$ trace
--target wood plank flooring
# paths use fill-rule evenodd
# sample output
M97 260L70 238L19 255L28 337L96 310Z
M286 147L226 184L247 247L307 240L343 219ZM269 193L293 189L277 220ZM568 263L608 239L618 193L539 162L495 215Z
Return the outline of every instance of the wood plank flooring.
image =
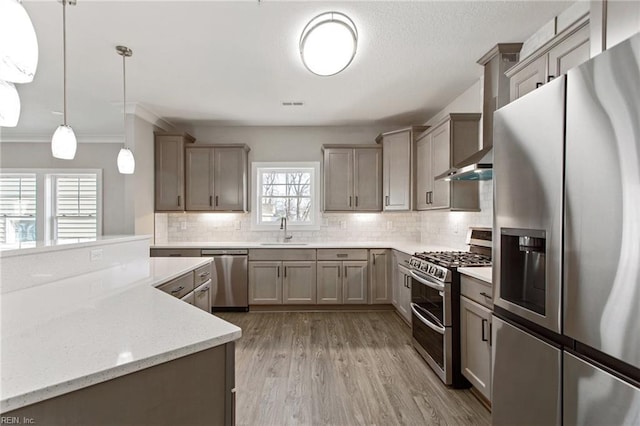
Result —
M411 345L410 329L393 311L378 312L216 313L222 318L242 328L243 336L236 344L237 425L490 425L490 414L468 390L452 390L443 385Z

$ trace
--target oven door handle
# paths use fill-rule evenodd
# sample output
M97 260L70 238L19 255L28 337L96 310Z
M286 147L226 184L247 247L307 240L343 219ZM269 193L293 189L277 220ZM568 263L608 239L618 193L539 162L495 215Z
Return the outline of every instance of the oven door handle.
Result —
M425 277L418 274L412 270L410 270L410 273L413 278L419 282L425 285L440 291L445 291L445 286L442 284L432 281Z
M445 327L441 327L434 324L426 318L419 312L417 308L417 304L413 303L411 303L411 309L413 313L417 316L420 321L433 330L437 332L442 335L446 334L445 333Z

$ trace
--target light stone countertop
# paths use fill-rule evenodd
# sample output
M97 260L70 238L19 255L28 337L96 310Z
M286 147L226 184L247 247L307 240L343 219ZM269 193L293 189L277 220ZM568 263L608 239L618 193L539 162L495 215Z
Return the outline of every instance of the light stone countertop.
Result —
M10 244L0 244L0 257L3 258L28 254L74 249L85 247L98 246L102 246L113 243L114 244L128 241L145 240L152 240L152 235L109 235L107 236L100 236L93 238L73 238L44 241L29 241Z
M152 258L1 295L1 364L0 411L5 412L131 373L146 368L239 339L242 329L154 288L163 283L210 262L211 258Z
M239 248L252 249L260 248L275 249L290 248L299 249L340 248L345 249L349 248L382 249L394 249L412 255L417 252L430 251L455 251L460 250L449 247L415 242L383 242L379 241L369 242L303 242L296 244L295 242L279 244L274 245L274 242L176 242L152 245L151 248L180 249L192 248L215 249L241 249Z
M469 276L486 282L490 284L492 283L492 267L462 267L457 269L461 273Z

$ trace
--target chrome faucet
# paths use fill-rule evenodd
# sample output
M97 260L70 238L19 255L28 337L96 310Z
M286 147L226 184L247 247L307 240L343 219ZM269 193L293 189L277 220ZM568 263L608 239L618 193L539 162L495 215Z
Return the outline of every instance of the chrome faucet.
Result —
M285 243L292 239L294 237L291 235L287 235L287 221L286 217L282 217L281 220L280 230L284 230L283 242L285 242Z

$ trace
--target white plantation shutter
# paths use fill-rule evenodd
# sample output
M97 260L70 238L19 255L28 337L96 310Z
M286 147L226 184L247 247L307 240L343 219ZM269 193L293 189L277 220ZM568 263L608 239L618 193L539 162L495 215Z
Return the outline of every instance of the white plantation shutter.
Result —
M0 243L10 243L22 241L31 241L36 239L36 174L2 174L0 177Z
M93 174L83 174L79 175L55 175L54 180L54 221L55 227L54 234L56 239L67 238L91 238L97 236L97 176Z

